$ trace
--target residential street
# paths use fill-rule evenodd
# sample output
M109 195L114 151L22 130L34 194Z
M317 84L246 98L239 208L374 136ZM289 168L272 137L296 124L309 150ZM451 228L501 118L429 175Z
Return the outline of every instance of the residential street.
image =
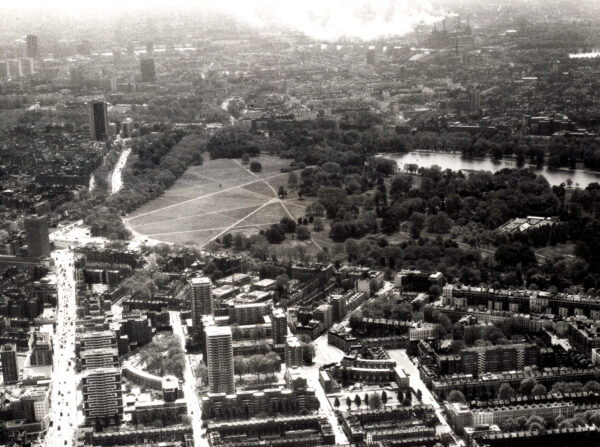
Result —
M208 447L208 441L206 437L202 437L202 429L201 410L199 401L195 386L196 380L189 357L186 354L186 364L184 374L184 381L183 388L184 394L187 404L188 414L192 419L192 424L194 439L194 445L197 447ZM179 338L181 343L182 348L185 352L185 338L179 312L175 311L169 311L170 319L173 330L173 334Z
M391 349L387 351L391 358L396 360L398 366L402 367L409 376L409 382L412 389L416 391L420 390L422 394L422 402L433 406L436 414L438 416L441 426L437 433L441 434L446 433L451 433L456 443L458 439L454 434L448 423L440 405L423 382L420 377L418 369L408 356L405 349Z
M344 354L341 350L328 344L327 339L327 332L313 341L316 353L311 366L304 366L303 369L307 377L308 385L316 390L316 395L320 403L320 411L326 415L334 431L336 440L336 445L348 444L348 440L340 425L337 421L334 411L327 397L323 388L319 382L319 367L328 363L340 361Z

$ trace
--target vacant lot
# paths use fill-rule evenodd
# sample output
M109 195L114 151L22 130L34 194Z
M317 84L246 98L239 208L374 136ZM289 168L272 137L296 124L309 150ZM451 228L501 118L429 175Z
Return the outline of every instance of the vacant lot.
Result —
M160 197L142 206L125 219L126 225L136 232L155 240L176 243L193 243L199 245L204 245L226 233L239 232L250 234L256 233L274 223L278 223L282 217L287 216L297 218L304 215L305 204L296 200L278 200L277 193L279 186L287 186L288 173L281 173L280 169L289 165L289 161L269 156L263 156L253 159L262 163L262 173L251 173L246 165L242 165L240 160L222 159L206 161L202 166L192 167L168 190Z

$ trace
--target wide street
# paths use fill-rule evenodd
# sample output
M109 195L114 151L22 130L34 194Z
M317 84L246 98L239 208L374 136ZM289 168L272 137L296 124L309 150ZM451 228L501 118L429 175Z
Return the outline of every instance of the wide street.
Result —
M188 413L192 420L191 422L193 430L194 440L195 447L208 447L208 441L206 437L202 437L202 429L201 410L195 384L196 382L191 363L188 355L185 355L186 361L185 368L183 390L187 405ZM185 352L185 338L179 312L174 311L170 311L170 320L174 335L178 337L181 343L181 347Z
M58 299L55 336L53 341L54 345L50 419L52 425L49 429L44 441L48 447L73 445L74 432L79 422L77 411L77 379L75 371L75 330L76 308L76 285L74 271L74 256L71 250L57 250L52 253L57 277Z

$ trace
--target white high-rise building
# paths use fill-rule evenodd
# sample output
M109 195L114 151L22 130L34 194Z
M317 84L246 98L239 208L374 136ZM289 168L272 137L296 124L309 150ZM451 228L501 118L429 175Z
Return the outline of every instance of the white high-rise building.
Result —
M228 395L235 393L234 372L232 334L230 326L207 326L205 330L209 387L209 393L224 393Z

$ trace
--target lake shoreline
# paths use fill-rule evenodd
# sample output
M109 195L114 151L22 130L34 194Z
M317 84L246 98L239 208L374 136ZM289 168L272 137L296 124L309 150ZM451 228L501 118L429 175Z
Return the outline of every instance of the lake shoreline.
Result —
M405 164L416 164L420 167L430 167L436 164L444 169L478 171L482 170L494 173L505 168L517 168L515 157L504 157L499 160L495 160L490 157L476 157L464 158L460 152L424 150L420 149L402 153L378 153L377 156L395 160L400 168ZM600 172L583 169L553 168L546 165L539 167L525 162L521 169L532 169L536 174L544 176L552 186L556 186L567 182L567 178L572 180L573 185L578 185L583 188L594 182L600 183ZM418 158L423 155L423 159Z

